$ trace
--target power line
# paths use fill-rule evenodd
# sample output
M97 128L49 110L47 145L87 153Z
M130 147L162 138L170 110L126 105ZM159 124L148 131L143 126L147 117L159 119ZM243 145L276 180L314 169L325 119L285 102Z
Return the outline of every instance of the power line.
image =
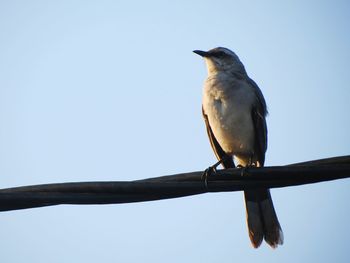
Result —
M0 211L6 211L64 204L115 204L148 201L182 197L212 192L237 191L260 188L271 188L293 186L346 178L350 177L350 156L332 157L331 158L316 160L284 166L275 166L255 168L256 167L229 169L219 170L215 173L209 176L206 181L203 178L203 171L192 172L133 181L93 182L82 182L36 185L11 188L4 189L0 189Z

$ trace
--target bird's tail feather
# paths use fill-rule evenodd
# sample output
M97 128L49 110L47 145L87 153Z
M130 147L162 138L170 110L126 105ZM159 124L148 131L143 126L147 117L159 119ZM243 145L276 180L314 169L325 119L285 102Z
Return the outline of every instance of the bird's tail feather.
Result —
M255 248L259 247L263 239L273 248L283 244L283 233L280 226L272 201L269 190L252 190L244 192L245 196L247 223L249 234L250 239L253 246Z

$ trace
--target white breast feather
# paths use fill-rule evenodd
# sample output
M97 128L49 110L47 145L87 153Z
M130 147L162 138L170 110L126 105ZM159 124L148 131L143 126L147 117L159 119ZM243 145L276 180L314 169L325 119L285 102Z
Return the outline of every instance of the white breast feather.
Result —
M215 137L222 148L227 153L233 155L252 155L254 148L254 128L251 113L252 106L255 99L255 95L251 88L243 82L227 82L215 79L208 79L205 84L203 98L203 108L208 117L209 123Z

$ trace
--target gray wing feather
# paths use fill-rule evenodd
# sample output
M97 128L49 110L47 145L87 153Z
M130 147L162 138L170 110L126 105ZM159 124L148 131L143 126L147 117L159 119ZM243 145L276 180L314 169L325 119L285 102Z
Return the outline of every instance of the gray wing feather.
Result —
M219 160L223 160L222 164L224 167L225 168L234 168L235 166L232 158L228 158L226 154L219 144L214 135L210 126L209 122L208 117L204 111L203 106L202 108L202 113L205 123L208 136L211 146L214 152L217 159Z
M255 104L252 109L252 116L255 132L255 154L260 164L260 166L264 166L265 157L265 153L267 149L267 126L266 122L267 108L265 100L261 91L257 84L253 80L248 77L248 82L254 89L257 99Z

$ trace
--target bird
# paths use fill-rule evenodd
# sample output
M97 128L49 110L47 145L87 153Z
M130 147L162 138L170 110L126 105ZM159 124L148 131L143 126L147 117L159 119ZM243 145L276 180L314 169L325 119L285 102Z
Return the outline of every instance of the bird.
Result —
M210 168L216 168L220 163L224 168L247 167L264 167L265 155L267 148L267 130L266 117L268 113L266 103L262 92L258 86L248 75L243 64L235 53L227 48L217 47L208 51L194 50L193 52L203 57L206 63L208 75L204 83L202 102L202 113L211 146L219 162ZM283 244L283 233L276 214L269 189L257 189L255 190L245 190L244 194L248 232L251 243L254 248L258 248L264 239L273 249Z

